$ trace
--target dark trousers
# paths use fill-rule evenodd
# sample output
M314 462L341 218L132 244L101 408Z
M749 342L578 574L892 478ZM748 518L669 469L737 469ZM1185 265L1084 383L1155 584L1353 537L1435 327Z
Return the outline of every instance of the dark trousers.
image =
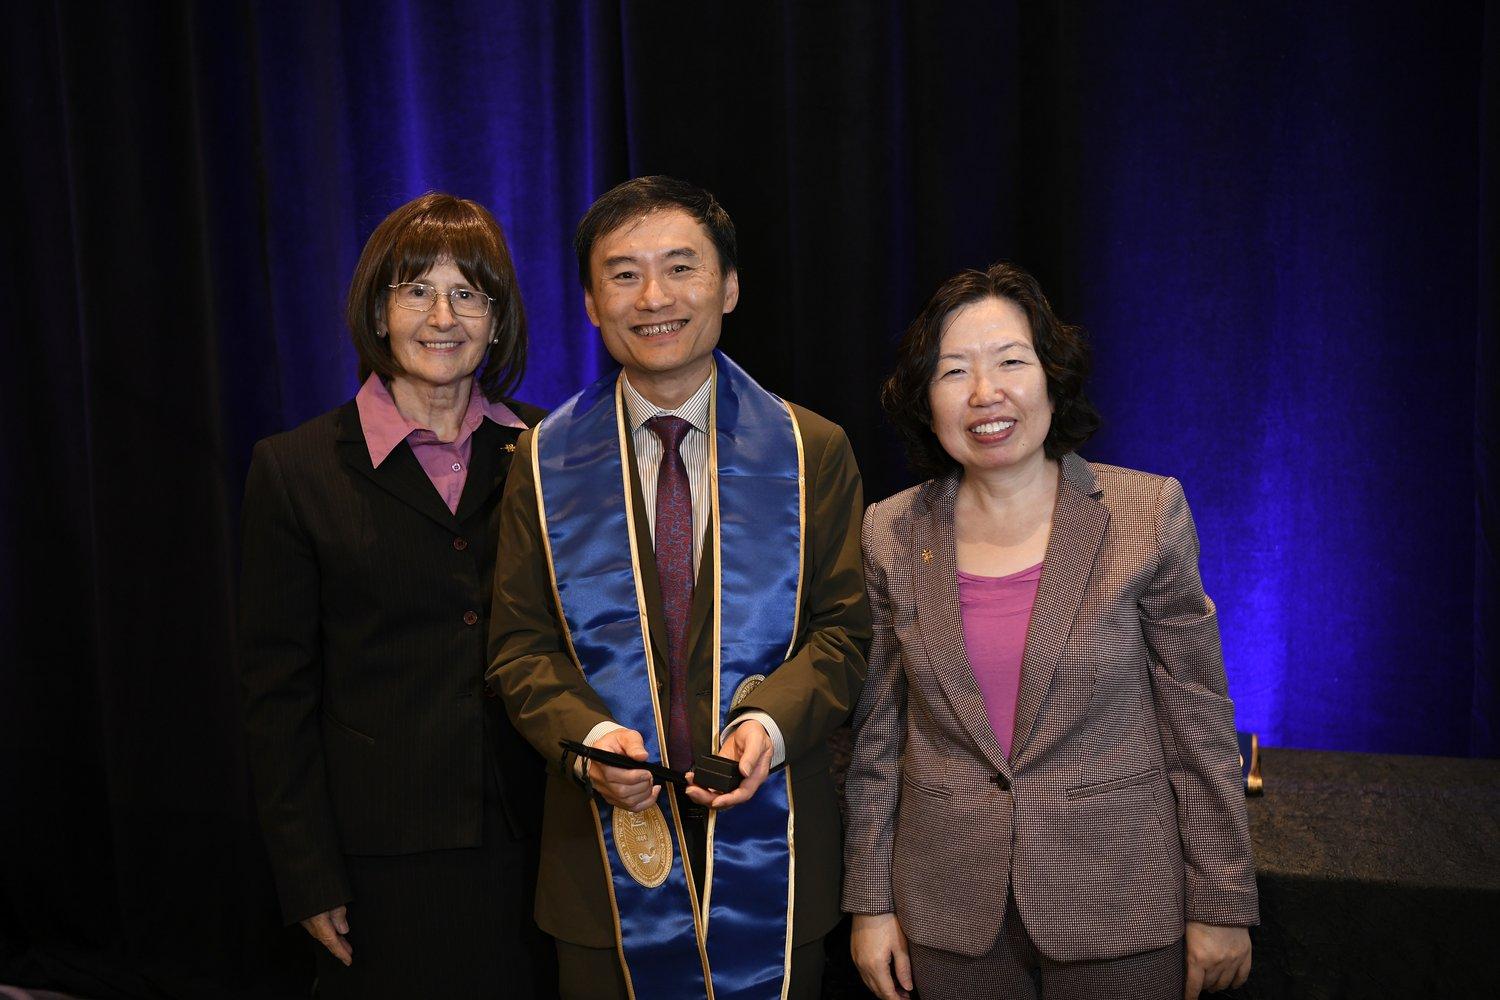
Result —
M1008 903L1003 928L989 954L974 958L910 943L914 983L923 1000L1109 1000L1114 997L1135 1000L1180 1000L1184 993L1185 959L1183 940L1160 949L1107 960L1071 962L1057 962L1040 953L1025 928L1012 898Z
M556 941L561 1000L625 1000L627 993L617 950L613 948L598 949ZM789 1000L817 1000L821 997L824 962L824 943L822 938L793 948L792 953Z

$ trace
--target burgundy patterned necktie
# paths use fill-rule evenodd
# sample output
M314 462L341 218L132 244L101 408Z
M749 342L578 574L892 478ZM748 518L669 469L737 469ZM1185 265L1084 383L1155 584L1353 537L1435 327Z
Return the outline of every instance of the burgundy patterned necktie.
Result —
M693 761L687 698L687 634L694 586L692 506L689 479L678 448L692 424L680 417L659 414L645 422L662 442L663 454L659 468L655 501L654 548L666 627L669 667L668 743L669 765L679 770L688 769Z

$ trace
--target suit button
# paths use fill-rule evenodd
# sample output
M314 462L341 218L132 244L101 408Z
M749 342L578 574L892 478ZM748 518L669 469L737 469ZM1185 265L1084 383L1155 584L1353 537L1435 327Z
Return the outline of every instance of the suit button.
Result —
M455 537L452 543L454 550L462 551L467 548L468 544L467 540L462 537Z
M479 615L475 612L470 610L463 613L463 621L466 625L471 626L475 625L479 620Z
M1003 791L1009 790L1011 786L1009 781L1003 773L998 773L994 775L993 781L998 788Z
M482 685L483 694L485 698L490 699L498 697L497 693L486 685Z

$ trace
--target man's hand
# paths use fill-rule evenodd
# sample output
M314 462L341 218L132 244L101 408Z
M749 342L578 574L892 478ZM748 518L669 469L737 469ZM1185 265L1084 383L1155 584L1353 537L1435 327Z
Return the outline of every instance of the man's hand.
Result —
M769 773L774 747L771 738L762 724L752 719L737 724L717 752L718 756L738 761L741 782L734 791L722 794L691 784L686 790L687 796L696 804L722 810L749 800L764 781ZM687 775L690 781L694 776L691 771Z
M656 802L660 792L660 786L653 785L654 780L649 771L617 768L589 760L587 773L594 788L609 804L634 812L642 812ZM641 734L630 729L617 729L604 734L594 744L597 748L621 754L636 760L646 761L648 757Z
M330 953L347 967L352 964L352 947L344 937L349 931L346 906L341 905L330 910L299 921L308 933L326 947Z
M858 914L853 915L851 934L851 954L865 984L880 1000L908 1000L913 984L907 941L894 913L876 915Z
M1187 921L1185 933L1186 971L1185 1000L1197 1000L1201 990L1210 992L1240 987L1247 980L1251 967L1251 944L1247 928L1240 927L1223 927Z

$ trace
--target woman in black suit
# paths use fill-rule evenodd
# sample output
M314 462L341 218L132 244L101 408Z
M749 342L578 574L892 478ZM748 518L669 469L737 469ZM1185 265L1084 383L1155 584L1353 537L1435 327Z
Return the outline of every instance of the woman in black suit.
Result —
M248 750L265 838L284 915L317 938L321 996L544 996L556 986L530 915L541 764L482 683L499 501L514 442L542 411L505 398L525 370L526 327L512 263L501 229L485 207L432 192L397 209L370 235L351 283L347 311L363 384L354 400L291 431L259 441L254 451L244 503L240 642Z

